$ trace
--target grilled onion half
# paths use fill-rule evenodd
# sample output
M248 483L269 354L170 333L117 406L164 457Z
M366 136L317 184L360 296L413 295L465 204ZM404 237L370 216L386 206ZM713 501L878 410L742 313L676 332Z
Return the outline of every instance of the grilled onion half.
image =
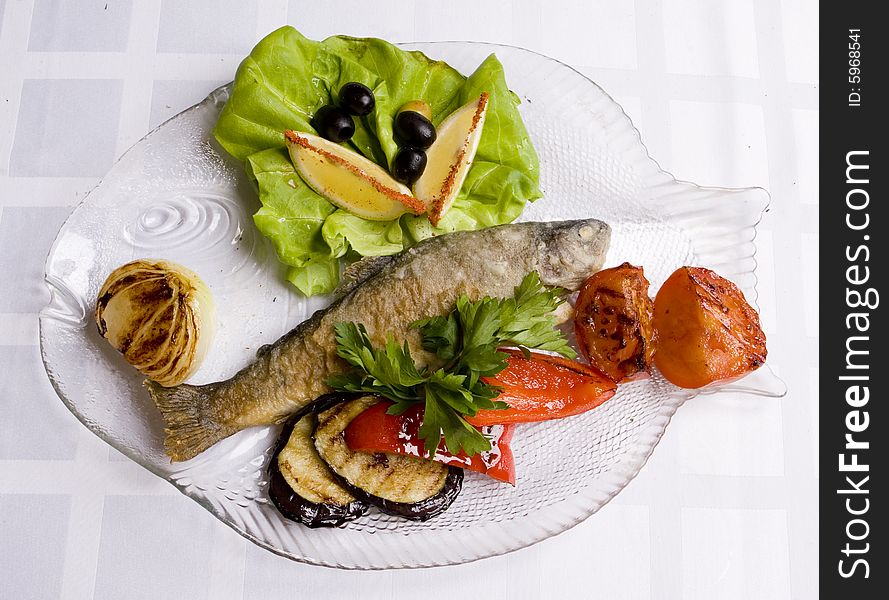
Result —
M99 292L95 317L99 332L112 346L122 353L127 361L147 377L163 386L173 386L184 382L198 369L209 347L215 325L215 308L209 289L195 273L185 267L169 261L144 259L134 261L117 268L108 277Z

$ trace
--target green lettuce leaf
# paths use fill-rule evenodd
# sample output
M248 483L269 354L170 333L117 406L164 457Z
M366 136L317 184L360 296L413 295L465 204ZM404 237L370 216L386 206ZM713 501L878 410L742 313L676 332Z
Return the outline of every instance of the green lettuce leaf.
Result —
M405 247L403 231L398 220L390 221L369 221L356 216L342 209L338 209L326 221L322 230L323 239L333 248L349 247L362 256L382 256L394 254L401 251Z
M346 247L334 248L325 240L322 230L329 217L337 210L332 204L303 184L295 170L286 150L278 148L254 153L247 158L246 165L248 175L256 181L263 205L254 216L254 222L258 230L271 241L280 261L290 266L288 279L306 296L331 292L337 284L339 275L338 258L345 253Z
M332 37L319 43L308 39L291 27L283 27L262 39L240 66L230 95L213 133L221 146L234 157L244 161L248 173L256 183L262 207L253 217L258 229L271 240L280 261L289 266L288 279L305 295L330 293L339 281L339 258L349 255L377 256L394 254L430 236L460 230L471 230L511 222L520 215L526 203L539 198L539 160L517 109L518 99L508 88L501 63L492 54L469 77L419 52L408 52L377 38ZM405 215L398 220L385 222L367 221L335 207L307 186L295 171L287 153L283 133L287 128L316 134L310 123L312 115L323 105L336 101L338 90L349 81L359 81L375 91L376 108L369 116L355 118L356 133L347 145L379 164L389 165L398 149L391 130L398 107L410 100L424 100L430 105L436 126L455 109L488 91L490 98L477 156L455 203L436 228L423 216Z

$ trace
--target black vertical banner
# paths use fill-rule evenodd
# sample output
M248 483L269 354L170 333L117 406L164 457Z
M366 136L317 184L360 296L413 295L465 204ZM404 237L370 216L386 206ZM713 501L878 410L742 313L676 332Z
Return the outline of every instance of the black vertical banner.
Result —
M884 349L888 341L883 306L887 265L884 247L889 223L885 211L887 169L886 158L889 106L882 81L887 71L887 33L877 11L882 12L882 3L834 1L820 4L820 343L820 585L822 598L847 598L857 600L888 597L889 591L889 564L886 560L887 484L886 464L889 460L889 431L886 384L889 379L889 366Z

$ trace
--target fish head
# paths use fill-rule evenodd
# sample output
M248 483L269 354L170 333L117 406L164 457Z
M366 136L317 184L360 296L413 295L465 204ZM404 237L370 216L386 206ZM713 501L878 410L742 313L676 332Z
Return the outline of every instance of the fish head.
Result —
M605 223L596 219L579 220L539 223L537 248L540 279L544 284L561 287L572 291L577 290L586 278L602 268L610 240L610 227Z

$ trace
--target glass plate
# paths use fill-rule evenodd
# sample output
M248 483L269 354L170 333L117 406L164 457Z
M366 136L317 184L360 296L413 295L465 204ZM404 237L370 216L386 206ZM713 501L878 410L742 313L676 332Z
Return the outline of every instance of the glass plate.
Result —
M581 416L518 428L514 443L518 481L514 488L468 472L463 491L449 511L423 524L372 513L340 529L312 530L283 519L267 500L265 468L278 427L243 430L188 462L172 464L162 451L163 424L137 374L98 334L93 322L94 300L101 284L113 268L138 257L167 258L190 266L210 285L218 308L218 329L213 347L193 384L227 378L251 360L259 346L273 341L329 301L325 298L303 299L287 284L269 243L257 233L250 218L260 204L240 165L229 158L212 140L211 131L229 90L223 86L200 103L161 125L130 149L65 222L50 252L45 270L52 301L40 314L41 351L49 377L63 402L88 428L118 450L173 485L245 537L271 551L301 562L355 569L418 567L460 563L516 550L566 530L600 509L638 473L657 443L675 410L692 394L678 390L658 376L625 385L611 401ZM755 302L755 227L769 201L763 189L726 190L678 182L652 161L627 115L602 89L570 67L525 49L487 44L446 42L408 45L469 73L492 51L503 61L510 85L523 101L520 109L541 158L544 198L528 206L522 220L555 220L597 216L614 228L608 265L629 261L644 266L654 291L678 265L707 265L733 280ZM767 367L731 386L735 390L778 396L785 388Z

